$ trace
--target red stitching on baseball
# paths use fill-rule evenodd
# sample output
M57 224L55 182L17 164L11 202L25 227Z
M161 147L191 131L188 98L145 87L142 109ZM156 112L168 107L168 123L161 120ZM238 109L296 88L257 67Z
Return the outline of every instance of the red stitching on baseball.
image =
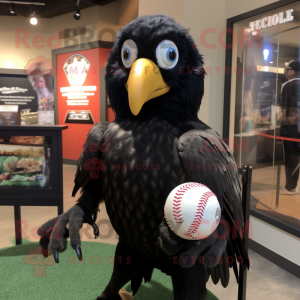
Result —
M194 187L207 187L202 184L198 183L189 183L182 185L179 190L178 189L174 197L173 202L172 209L173 207L173 216L177 224L181 224L184 220L182 215L181 206L181 202L182 198L185 193L185 192Z
M198 203L197 210L200 213L196 213L193 221L191 225L185 234L188 237L193 238L192 234L194 234L198 229L201 224L202 219L204 212L204 210L208 201L208 200L211 196L215 196L214 192L208 191L204 193ZM199 239L201 238L194 237L195 239Z

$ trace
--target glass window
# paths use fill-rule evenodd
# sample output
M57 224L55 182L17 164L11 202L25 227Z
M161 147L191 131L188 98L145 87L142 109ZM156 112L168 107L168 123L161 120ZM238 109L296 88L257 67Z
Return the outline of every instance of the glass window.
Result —
M299 177L300 155L300 19L300 2L260 15L234 23L234 39L232 51L233 59L231 76L230 139L235 158L239 166L245 164L252 164L253 170L251 201L251 210L270 216L290 226L300 226L300 186Z
M53 144L51 136L16 136L0 135L0 191L3 192L10 190L16 192L16 189L22 189L21 193L29 189L52 189L53 181L53 175L51 171L52 167L51 161L52 157L52 151Z

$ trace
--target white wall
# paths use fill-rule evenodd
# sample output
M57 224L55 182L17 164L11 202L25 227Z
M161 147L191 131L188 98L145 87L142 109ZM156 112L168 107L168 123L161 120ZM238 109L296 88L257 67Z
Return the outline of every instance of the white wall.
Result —
M179 23L183 26L183 12L182 14L184 0L150 0L152 1L144 0L139 0L138 15L139 16L147 15L160 14L166 14L173 18Z
M300 248L300 239L277 228L273 226L254 217L251 217L251 221L253 232L253 240L265 247L271 250L281 256L300 266L300 258L299 254Z
M139 1L137 0L121 0L119 4L118 11L118 24L123 26L125 25L132 20L138 17L138 9Z
M205 68L211 67L211 74L206 75L205 84L205 89L201 107L200 109L199 118L210 126L219 133L222 134L223 120L224 85L225 50L218 42L218 35L225 26L225 0L204 0L200 1L196 0L184 0L183 23L186 28L190 28L190 33L197 45L199 52L204 56ZM205 42L202 38L200 39L201 33L208 28L213 28L217 33L208 33L205 38ZM208 48L205 43L216 44L216 48L212 49ZM219 69L219 75L217 69Z
M23 69L29 60L38 56L42 55L48 58L51 57L51 49L47 46L41 49L34 47L32 43L33 38L37 36L41 36L47 40L50 34L51 19L40 19L38 25L34 26L29 23L29 19L20 16L16 17L1 16L0 21L0 43L1 47L0 54L0 68L5 68L5 62L14 63L16 69ZM29 34L28 39L26 40L28 48L27 48L22 44L18 45L18 36L23 36L23 33L18 33L18 30Z
M54 39L51 45L47 45L47 40L54 36L58 39L58 30L63 31L70 28L75 29L80 34L80 29L85 28L89 30L94 37L90 41L95 41L100 39L104 41L114 41L114 36L106 29L112 29L116 34L120 28L137 16L138 0L120 0L104 6L95 6L81 10L81 19L77 21L72 17L76 11L48 19L38 19L38 23L35 27L29 23L29 18L8 16L1 16L0 21L0 43L1 47L0 54L0 68L5 68L5 63L14 63L16 69L23 69L29 60L37 57L41 55L51 59L52 55L52 49L64 47L73 44L71 39L59 39L58 45ZM21 43L20 46L16 45L17 37L21 35L17 33L19 29L29 34L27 41L28 48ZM43 49L33 45L33 39L38 36L45 40ZM76 42L80 44L85 40L81 34L75 36ZM84 36L89 37L88 32ZM100 34L104 31L107 33Z
M250 0L252 1L246 0L226 0L225 18L227 19L241 14L267 5L276 2L280 0Z

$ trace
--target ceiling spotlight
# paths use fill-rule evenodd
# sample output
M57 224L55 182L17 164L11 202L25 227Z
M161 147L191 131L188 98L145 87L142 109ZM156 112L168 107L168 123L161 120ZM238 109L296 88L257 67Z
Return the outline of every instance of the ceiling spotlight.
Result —
M37 25L38 21L37 18L33 17L30 19L30 23L33 25Z
M74 15L75 20L80 20L81 15L79 7L77 7L77 10L75 14Z
M35 16L35 10L33 5L31 5L31 16L32 16L30 20L30 23L33 25L37 25L38 21L36 17Z
M13 1L10 6L10 13L13 14L15 13L14 5Z

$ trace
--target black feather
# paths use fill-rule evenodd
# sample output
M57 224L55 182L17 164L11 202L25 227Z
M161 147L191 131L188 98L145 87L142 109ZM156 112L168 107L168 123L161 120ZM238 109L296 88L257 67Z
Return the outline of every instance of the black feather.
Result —
M102 147L101 149L101 144L105 142L103 138L106 130L107 130L109 123L107 122L102 122L96 124L89 132L83 147L83 149L77 163L77 170L75 176L75 185L73 189L72 196L75 197L76 193L80 188L84 188L90 180L90 172L94 170L91 168L87 168L85 165L88 161L94 158L100 159L101 155ZM99 182L100 186L101 184L100 180Z
M233 259L229 261L231 261L230 266L231 267L233 268L237 283L238 283L239 275L235 253L232 246L230 239L227 244L227 249L229 257Z
M216 195L224 215L230 226L227 249L230 256L234 261L231 265L233 266L235 274L238 280L238 275L236 261L238 259L243 261L241 263L243 268L249 268L249 264L248 255L239 231L244 229L244 223L241 205L241 190L236 163L230 150L218 134L201 121L196 122L187 122L182 124L180 128L183 134L180 138L178 144L179 155L188 175L189 180L201 183L209 187ZM215 267L210 270L211 276L214 282L218 281L220 269ZM230 268L226 262L222 267L221 271L223 276L228 273L225 268ZM215 168L209 170L208 167L211 163ZM201 167L197 169L197 165L204 165L204 171ZM226 286L227 277L223 277ZM231 239L234 232L235 238Z
M218 284L220 277L219 278L219 273L217 269L217 267L214 267L210 269L211 276L212 280L215 285Z
M226 248L222 255L222 263L219 264L220 278L222 285L225 289L228 286L230 277L229 269L228 258L227 251Z

